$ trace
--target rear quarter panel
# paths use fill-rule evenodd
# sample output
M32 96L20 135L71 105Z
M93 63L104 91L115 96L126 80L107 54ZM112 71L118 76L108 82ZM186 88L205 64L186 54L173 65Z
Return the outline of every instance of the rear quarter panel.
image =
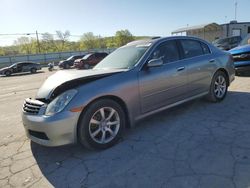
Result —
M234 79L235 75L235 71L234 62L232 57L230 53L223 51L219 51L215 53L216 57L217 67L216 71L221 68L225 69L227 72L229 79L229 86L230 84Z

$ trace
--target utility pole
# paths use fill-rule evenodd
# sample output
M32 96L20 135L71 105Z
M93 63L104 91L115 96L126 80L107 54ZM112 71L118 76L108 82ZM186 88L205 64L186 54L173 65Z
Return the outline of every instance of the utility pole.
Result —
M235 5L235 20L237 20L237 8L238 4L237 0L236 0Z
M40 47L39 38L38 37L38 33L36 29L36 36L38 49L39 54L41 52Z

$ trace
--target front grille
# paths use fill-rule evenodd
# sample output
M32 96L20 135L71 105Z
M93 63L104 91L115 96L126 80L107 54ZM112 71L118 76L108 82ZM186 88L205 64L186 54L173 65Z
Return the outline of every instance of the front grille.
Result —
M44 104L43 102L37 100L33 100L29 98L24 101L23 110L24 111L31 114L38 114L40 109Z
M49 139L45 133L44 132L40 132L36 131L28 130L30 135L40 139L46 140L50 140Z
M235 61L249 61L250 59L250 53L245 53L241 54L233 55L234 62Z

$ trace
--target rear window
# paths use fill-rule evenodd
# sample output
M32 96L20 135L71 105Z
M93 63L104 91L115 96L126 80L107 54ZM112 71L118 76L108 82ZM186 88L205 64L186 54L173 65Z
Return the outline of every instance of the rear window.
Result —
M107 54L105 53L97 53L96 56L98 58L102 58L107 56Z
M81 59L85 60L90 58L93 54L88 54L86 55Z
M183 48L185 58L190 58L198 56L203 55L203 50L199 41L191 40L182 40L180 41Z
M206 45L206 44L201 42L201 46L204 54L208 54L211 53L209 49L208 45Z

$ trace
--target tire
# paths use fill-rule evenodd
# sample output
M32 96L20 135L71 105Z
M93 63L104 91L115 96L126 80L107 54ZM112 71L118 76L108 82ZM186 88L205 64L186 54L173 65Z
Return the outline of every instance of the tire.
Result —
M84 69L90 69L90 65L87 63L86 63L83 65Z
M69 64L65 64L64 69L69 69L70 68Z
M81 114L78 124L78 139L81 144L89 149L105 149L110 147L114 145L118 142L122 135L125 125L125 114L123 110L120 105L116 102L112 100L108 99L102 99L95 102L88 107L86 111Z
M37 69L35 68L31 68L30 72L33 74L36 73Z
M7 70L7 72L6 70L4 74L6 75L4 76L10 76L11 75L11 71Z
M207 97L208 101L213 102L220 102L226 97L228 88L227 77L225 73L221 71L217 71L214 75L212 80L211 83L208 96Z

